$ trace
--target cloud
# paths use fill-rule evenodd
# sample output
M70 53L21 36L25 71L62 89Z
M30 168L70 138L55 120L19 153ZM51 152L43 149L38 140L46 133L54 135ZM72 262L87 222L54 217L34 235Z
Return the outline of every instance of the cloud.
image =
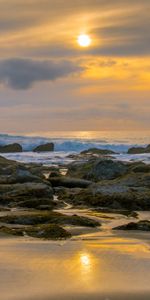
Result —
M36 60L30 59L6 59L8 60L0 61L0 82L14 89L23 89L25 90L30 88L35 82L40 81L51 81L56 80L56 79L65 77L71 74L77 73L82 71L82 67L70 61L64 60L57 61L57 62L49 60L45 61Z
M71 57L83 55L108 56L141 56L150 54L150 40L149 36L150 20L149 16L150 0L78 0L74 1L66 0L42 0L28 0L24 1L14 0L0 0L0 41L1 43L0 56L4 58L13 56L20 57L46 57L50 58L55 57ZM77 49L75 42L76 37L83 29L93 36L93 45L88 49Z

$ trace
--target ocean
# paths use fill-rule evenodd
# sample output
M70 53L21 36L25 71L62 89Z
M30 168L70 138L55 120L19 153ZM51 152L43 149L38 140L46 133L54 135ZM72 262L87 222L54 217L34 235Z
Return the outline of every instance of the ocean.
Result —
M8 134L0 134L0 145L4 145L14 143L18 143L22 145L23 149L23 153L16 153L2 154L7 158L26 163L30 162L41 163L47 165L62 163L68 163L72 161L72 159L67 157L68 155L81 152L82 151L93 147L112 150L118 153L115 157L120 160L126 161L135 160L140 160L146 163L150 163L150 154L134 155L129 155L126 153L129 148L135 146L145 146L150 144L150 131L85 131L59 131L55 132L46 132L30 133L22 135ZM53 142L55 145L55 152L39 153L33 153L32 150L37 146L48 142Z

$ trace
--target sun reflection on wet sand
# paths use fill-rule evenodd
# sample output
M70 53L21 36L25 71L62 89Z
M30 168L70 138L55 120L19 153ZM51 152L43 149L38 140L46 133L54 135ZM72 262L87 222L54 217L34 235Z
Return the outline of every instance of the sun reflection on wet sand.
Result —
M89 255L85 254L81 254L80 258L81 262L82 265L88 267L89 267L91 263Z
M92 241L67 241L62 244L59 242L48 242L32 240L14 239L1 239L0 260L1 280L0 284L1 292L1 298L4 300L22 300L22 295L26 295L26 299L30 300L38 295L36 299L44 300L44 294L47 300L55 299L56 296L59 299L64 299L65 295L77 295L76 299L80 299L78 293L85 295L103 295L104 292L111 293L118 292L123 293L127 291L134 292L139 292L146 291L150 293L149 283L150 277L149 273L150 263L150 253L144 251L148 246L135 240L119 238L108 238ZM89 297L82 299L92 299ZM145 275L143 278L143 272Z

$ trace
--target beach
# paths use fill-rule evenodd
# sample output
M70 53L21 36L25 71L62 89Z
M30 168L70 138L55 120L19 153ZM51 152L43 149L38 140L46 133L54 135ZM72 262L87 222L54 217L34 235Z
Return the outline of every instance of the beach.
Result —
M28 147L19 153L2 153L0 158L1 170L0 184L1 192L0 221L0 283L1 299L6 300L102 300L122 300L131 299L148 300L150 296L150 239L149 234L150 222L149 183L150 161L150 153L143 153L130 154L126 151L132 147L141 146L143 152L146 148L146 140L138 140L139 145L126 140L123 145L122 140L105 141L104 145L100 138L90 140L80 139L80 142L75 138L66 141L66 137L58 141L52 140L56 147L70 146L77 147L75 152L67 148L66 151L36 152L31 151L33 146L33 140L22 137ZM91 144L98 147L91 150L86 150ZM122 151L115 154L114 149L121 147ZM80 148L85 148L81 154L78 148L80 143ZM18 142L18 137L12 137L14 142ZM36 137L36 146L40 139ZM132 231L127 225L132 224Z
M115 300L130 299L149 299L150 295L150 287L149 285L150 275L149 271L150 267L150 245L149 234L142 239L131 237L108 236L104 237L94 236L92 233L92 237L87 235L80 237L76 240L53 242L39 241L26 238L21 239L11 238L2 238L0 252L0 280L1 298L4 300L25 300L72 299L111 299Z

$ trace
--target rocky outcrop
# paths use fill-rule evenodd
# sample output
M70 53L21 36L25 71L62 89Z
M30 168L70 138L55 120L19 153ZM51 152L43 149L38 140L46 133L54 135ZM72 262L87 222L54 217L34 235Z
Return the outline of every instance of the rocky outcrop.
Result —
M140 210L150 210L150 173L131 173L114 180L104 180L92 185L85 190L81 190L76 192L69 191L66 195L62 196L63 200L67 199L71 204L75 205L79 205L91 207L97 207L102 208L119 210L124 209L129 211Z
M150 153L150 144L146 147L133 147L128 149L128 154L139 154Z
M80 154L82 155L86 155L84 154L89 155L93 154L100 155L107 155L116 154L114 151L106 149L91 148L90 149L82 151Z
M66 215L56 212L52 211L54 212L38 212L40 213L35 212L21 213L18 215L9 215L2 217L0 217L0 222L6 224L27 225L25 226L30 225L49 224L69 225L83 226L86 227L96 227L101 225L99 222L89 218L76 215Z
M34 175L28 170L23 167L19 166L16 166L16 168L11 169L11 174L5 175L7 174L0 174L0 184L14 184L18 183L35 182L39 183L41 182L41 178L38 176Z
M71 188L87 188L91 183L92 185L92 182L87 180L74 178L61 176L53 177L50 176L49 179L50 182L53 187L57 187L59 186Z
M40 145L33 149L33 152L50 152L54 151L54 143L48 143L46 144Z
M54 224L45 224L47 225L30 226L26 226L19 228L14 227L0 226L0 233L7 235L24 236L29 236L37 238L47 239L47 240L51 239L53 240L62 239L66 239L71 237L71 234L68 232L63 228L58 225Z
M20 144L16 143L12 144L6 145L3 146L0 146L0 153L13 153L22 152L23 150L22 151L22 146Z
M104 158L102 159L90 160L87 162L82 163L78 163L74 162L68 166L68 171L67 175L93 181L98 181L107 179L108 180L114 179L126 174L128 170L128 165L121 162L109 159Z
M129 172L131 171L135 173L150 173L150 165L148 164L147 164L140 162L136 162L138 163L134 163L130 164L129 171Z
M140 221L136 223L135 222L131 222L127 224L123 225L113 228L113 230L131 230L146 231L150 231L150 221L146 220L141 220L143 221Z
M25 165L0 157L0 205L11 207L19 207L36 208L40 209L41 206L46 205L49 209L54 207L53 198L53 190L49 182L43 178L37 175L32 174L30 170Z
M21 207L36 208L40 209L41 204L42 205L48 205L53 208L53 191L51 187L47 184L42 182L41 183L31 182L26 182L28 183L16 184L1 184L0 187L0 204L3 205L11 207Z

